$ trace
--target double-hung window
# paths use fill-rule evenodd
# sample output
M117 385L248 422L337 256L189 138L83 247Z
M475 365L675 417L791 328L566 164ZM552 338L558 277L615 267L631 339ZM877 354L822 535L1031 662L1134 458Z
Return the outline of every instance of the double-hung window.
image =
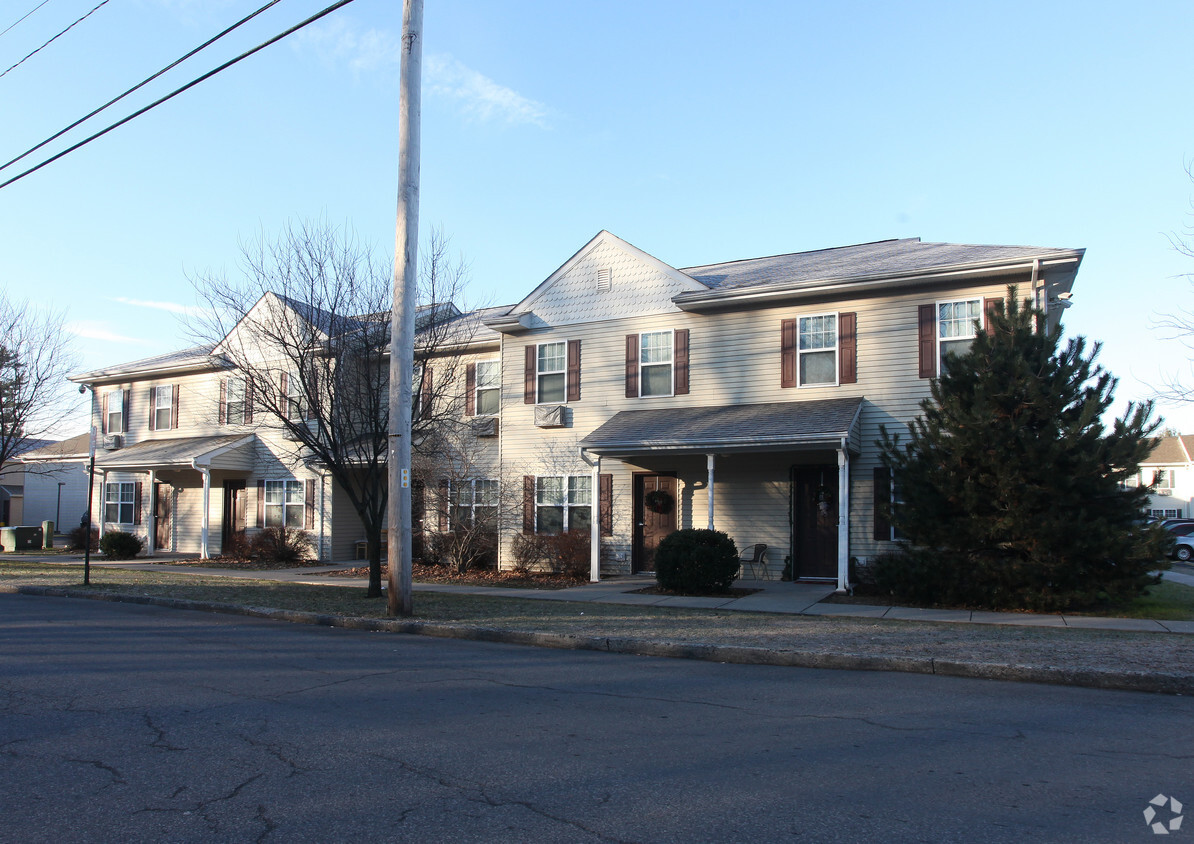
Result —
M154 430L169 430L173 423L172 415L173 409L173 385L157 386L154 392Z
M106 396L106 414L104 431L109 434L120 434L125 432L124 413L125 389L119 388L109 392Z
M982 299L975 299L937 303L937 326L939 374L946 372L948 356L952 354L963 355L968 351L976 335L976 326L982 326Z
M114 482L106 484L105 491L104 522L126 525L131 525L135 522L136 484L132 482Z
M305 511L305 484L298 480L265 480L264 485L264 513L265 527L287 527L300 529L304 527Z
M243 425L246 420L246 381L242 378L231 378L226 381L225 392L226 407L225 412L225 423L231 425Z
M535 533L552 534L575 530L588 530L591 523L592 495L591 477L584 475L574 476L541 476L536 479L535 512Z
M501 375L499 360L477 362L475 372L475 415L484 416L498 415L500 407Z
M838 345L837 314L799 317L798 362L799 386L825 385L836 386L838 379Z
M640 397L673 396L673 357L674 347L673 332L669 330L653 332L645 332L640 335L639 353L640 373Z
M300 375L297 371L289 371L286 381L287 386L285 399L286 405L287 418L292 421L303 420L306 416L306 411Z
M537 354L537 402L541 404L549 403L556 404L565 402L566 396L567 343L563 341L539 344Z
M450 494L451 504L451 526L495 525L498 499L498 484L497 480L481 479L452 482Z

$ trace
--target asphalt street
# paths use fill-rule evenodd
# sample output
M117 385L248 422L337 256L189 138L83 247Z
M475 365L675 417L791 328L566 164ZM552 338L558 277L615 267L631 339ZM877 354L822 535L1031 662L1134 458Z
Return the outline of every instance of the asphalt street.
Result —
M1152 841L1194 836L1194 822L1159 840L1143 818L1150 799L1165 793L1194 808L1194 701L1182 697L917 675L720 664L371 633L112 603L0 594L0 842L480 841L543 842L854 841ZM1173 821L1171 803L1155 819Z

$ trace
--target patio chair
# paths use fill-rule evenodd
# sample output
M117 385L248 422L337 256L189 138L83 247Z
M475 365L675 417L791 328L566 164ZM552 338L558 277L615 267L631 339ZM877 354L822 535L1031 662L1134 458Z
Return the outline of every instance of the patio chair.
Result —
M743 576L747 567L749 567L752 579L771 580L771 574L766 564L765 557L767 545L760 543L753 545L750 558L747 558L745 550L740 558L741 567L740 572Z

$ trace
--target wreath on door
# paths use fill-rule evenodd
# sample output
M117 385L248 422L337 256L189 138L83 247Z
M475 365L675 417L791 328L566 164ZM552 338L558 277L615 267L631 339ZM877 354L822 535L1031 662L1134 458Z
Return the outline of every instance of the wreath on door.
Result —
M660 489L650 491L645 494L644 501L646 508L654 513L663 514L671 512L674 505L674 499L672 495L666 491Z

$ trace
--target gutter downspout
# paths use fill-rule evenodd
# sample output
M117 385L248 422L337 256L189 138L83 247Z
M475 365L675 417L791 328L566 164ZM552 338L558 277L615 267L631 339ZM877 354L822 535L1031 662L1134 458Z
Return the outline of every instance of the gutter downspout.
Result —
M838 499L838 528L837 593L844 594L850 590L848 565L849 559L849 457L847 449L847 438L843 437L838 452L838 484L839 488Z
M600 466L601 458L599 454L594 461L589 457L582 445L579 449L579 457L592 468L591 493L590 544L590 582L600 582L600 537L601 533Z

